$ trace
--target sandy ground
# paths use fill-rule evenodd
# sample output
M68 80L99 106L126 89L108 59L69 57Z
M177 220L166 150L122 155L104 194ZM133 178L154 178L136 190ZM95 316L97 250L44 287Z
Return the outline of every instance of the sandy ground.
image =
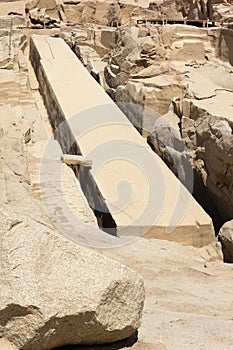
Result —
M217 251L213 247L209 248L197 249L190 247L184 247L178 244L164 241L140 239L133 244L110 251L105 251L106 254L124 263L139 272L144 277L146 292L146 298L141 328L139 330L139 341L146 344L150 343L156 346L160 344L161 349L174 350L182 348L191 350L204 349L227 350L233 349L232 321L233 301L233 267L223 263L219 260L211 261L210 255L218 257ZM143 345L140 349L144 349Z
M129 266L141 274L145 280L146 297L141 326L139 329L137 342L133 339L105 346L101 345L85 347L80 346L64 347L63 350L94 349L126 349L130 348L136 350L178 350L182 349L195 350L233 350L232 316L233 308L233 265L225 264L221 261L221 250L217 242L205 248L198 249L191 247L184 247L179 244L160 240L146 240L141 238L127 246L101 251L106 255Z

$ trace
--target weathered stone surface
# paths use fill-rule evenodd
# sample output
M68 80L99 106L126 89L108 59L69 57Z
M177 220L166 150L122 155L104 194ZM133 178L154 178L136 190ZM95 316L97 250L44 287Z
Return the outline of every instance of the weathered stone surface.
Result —
M229 307L232 303L232 266L227 264L222 264L219 243L214 243L201 249L195 249L166 241L138 239L133 246L129 245L118 249L107 250L107 254L137 269L145 277L147 296L142 325L139 330L139 342L133 345L130 343L125 347L139 350L170 349L175 350L187 347L191 350L204 347L219 350L231 348L232 344L232 311ZM20 187L14 190L16 179L19 187L25 185L22 181L25 170L17 162L17 157L21 159L22 153L14 154L10 149L10 144L15 148L20 149L17 142L7 143L5 138L1 147L0 179L10 180L7 189L7 198L5 194L5 189L0 180L1 204L9 198L14 199L7 203L13 206L14 210L20 210L38 218L31 200L30 207L21 202L20 209L18 204L21 194ZM20 125L18 116L26 111L17 109L17 116L9 114L6 107L1 112L0 138L6 132L14 138L19 130L28 131L25 124ZM1 103L14 103L13 98L18 102L19 91L17 78L13 83L7 77L16 78L15 74L5 74L1 72L0 76L3 83L0 96ZM198 73L199 85L204 87L200 89L193 88L191 76L189 83L190 88L185 91L185 96L190 98L196 95L203 104L202 98L208 100L215 91L215 86L203 83L202 74ZM190 146L191 152L195 149L193 141L196 137L195 120L188 117L182 117L182 122L185 139ZM72 204L79 206L74 188L75 180L70 169L63 165L64 173L61 185L67 185L72 193ZM218 138L225 134L229 135L231 127L229 121L217 119L217 123L211 126L211 130ZM232 101L231 95L222 91L216 105L211 97L209 101L215 109L224 104L222 112L232 113L228 101ZM157 125L155 132L155 142L157 141L156 136L160 134L172 148L172 140L178 141L172 130L168 129L166 134L166 125L161 127ZM25 147L32 146L33 154L38 156L38 130L34 132L37 123L33 123L32 137ZM27 163L33 184L34 171L40 160L31 163L27 158ZM2 172L2 157L8 162L13 172ZM195 155L200 157L195 166L199 169L205 149L201 147ZM208 128L201 124L198 132L201 138L208 136ZM221 45L223 55L229 59L224 36ZM34 115L34 110L32 106L27 110L27 115ZM199 107L198 114L196 109L191 109L194 117L202 112ZM189 104L184 98L185 111L190 110ZM106 346L107 349L115 349L118 345L114 344ZM182 67L186 74L190 69L190 65ZM216 72L207 72L211 76L217 76ZM180 120L177 115L175 122L176 127ZM31 198L30 191L27 191L27 197ZM93 344L86 348L93 350ZM8 101L6 90L10 93ZM23 66L19 62L23 72L25 73ZM221 72L222 79L225 80L223 72ZM53 199L57 204L57 196ZM0 349L4 345L0 342ZM55 183L52 177L51 184ZM102 350L105 346L99 345ZM11 255L16 253L11 251Z
M173 98L178 98L183 95L184 87L182 82L183 78L180 73L176 74L176 70L172 65L172 61L185 62L204 62L207 49L209 56L212 52L208 40L207 32L203 32L199 28L179 25L169 26L165 26L159 27L140 28L136 27L124 28L117 32L121 39L117 41L116 49L112 52L110 61L105 71L105 76L106 82L111 89L117 89L113 97L119 102L136 101L145 106L145 108L154 110L161 114L167 113L170 105ZM132 90L141 90L140 91L143 101L139 98L131 98ZM132 89L132 84L136 84L134 89ZM144 93L141 92L144 88Z
M3 338L0 338L0 346L1 350L17 350L17 348L11 343L7 340Z
M184 42L180 44L180 47L176 47L178 48L174 50L171 55L171 60L173 61L177 60L182 61L191 60L195 60L195 59L203 61L205 58L205 51L204 44L200 42Z
M232 113L233 111L231 102L233 97L232 73L228 73L221 68L211 67L203 67L194 69L190 68L190 81L189 88L190 96L195 96L196 98L188 98L184 99L181 105L181 115L183 115L181 122L181 130L184 141L193 154L191 154L195 171L201 181L202 185L198 183L200 197L203 201L203 207L210 205L208 210L212 210L212 214L216 221L216 227L218 230L225 221L232 219L232 210L233 204L232 200L233 188L233 151L232 147L233 141L232 130L233 124ZM206 201L209 196L209 205Z
M127 84L118 86L115 92L115 101L124 106L125 103L125 112L133 124L147 134L152 131L155 122L158 117L167 113L170 107L171 101L176 98L180 98L182 96L184 88L182 84L177 80L175 75L162 74L155 77L140 79L135 79L129 80Z
M151 78L168 72L169 68L168 64L167 63L163 63L159 65L157 64L153 64L141 70L137 73L130 75L133 77L131 78L138 79Z
M84 45L81 45L75 44L73 48L74 51L78 58L80 58L81 62L86 66L87 66L90 60L95 60L100 61L100 57L97 53L92 47Z
M30 11L35 8L42 9L46 9L50 15L53 13L53 15L56 14L57 8L58 10L59 2L60 1L54 0L30 0L26 3L25 7L27 11Z
M88 173L80 172L79 177L83 189L92 208L98 209L97 213L106 213L100 217L100 224L103 229L107 229L114 235L117 231L119 236L134 236L145 233L149 237L176 240L188 245L202 246L215 239L211 220L160 159L151 149L120 110L116 107L111 99L107 96L61 39L33 35L31 43L31 59L40 83L47 92L44 96L45 102L50 114L50 118L55 128L65 120L67 123L65 127L56 129L56 136L60 143L64 153L67 153L66 149L71 149L69 144L71 141L73 154L80 154L80 148L85 158L93 160L93 166ZM132 185L133 190L130 203L122 208L120 203L115 204L112 189L116 187L123 179ZM150 167L146 171L146 178L150 180L145 181L140 172L141 166L134 166L133 157L137 157L139 163ZM100 155L106 155L109 160L100 172L95 172L102 164ZM176 207L178 201L188 204L184 208ZM61 70L66 60L67 68L62 77ZM156 207L161 209L161 213L158 215L151 209ZM123 154L127 166L122 164L120 154ZM156 164L160 171L152 170L151 164ZM179 211L179 215L173 215L174 207ZM151 157L151 162L145 163L145 157ZM93 96L90 103L88 96L92 90ZM155 178L162 174L162 187L160 180ZM78 92L84 97L80 99L76 98ZM144 156L139 155L139 149L143 151ZM98 152L98 147L103 147L102 151ZM85 85L80 84L80 81L85 81ZM128 153L130 158L125 158ZM63 54L63 60L59 59ZM64 95L64 83L66 87ZM170 234L166 231L171 229ZM108 221L104 221L107 216ZM174 223L178 219L179 223Z
M10 12L24 14L24 10L25 2L27 11L30 11L34 8L45 9L48 16L52 18L84 23L95 23L103 25L117 26L118 24L127 25L136 24L137 19L178 20L186 19L199 20L208 18L215 20L230 21L232 17L232 4L229 0L224 2L218 1L208 1L208 5L205 1L193 1L187 0L183 2L177 0L173 2L162 1L154 2L146 0L135 1L123 0L116 2L107 0L94 2L95 1L81 1L73 0L69 1L53 0L9 1L6 0L2 2L0 14L6 15Z
M127 243L130 239L118 238L114 237L100 230L98 227L97 219L89 205L86 198L83 193L80 183L77 179L73 170L61 161L63 155L60 147L57 141L51 140L42 140L44 141L28 143L26 148L27 160L27 167L29 172L29 176L31 193L28 194L29 200L31 194L34 198L38 207L34 206L35 202L31 201L31 205L28 209L24 203L23 211L26 207L28 213L31 208L32 216L36 213L39 218L43 212L43 220L52 224L58 231L58 232L71 241L87 247L103 247L107 248ZM39 206L40 212L38 213Z
M80 23L94 23L102 25L106 25L113 26L120 22L120 12L119 4L115 2L106 0L107 1L95 1L69 2L64 2L63 8L66 16L67 20Z
M38 24L43 25L56 24L60 22L60 20L65 21L66 21L66 18L63 10L62 1L60 0L30 0L26 2L25 8L26 14L27 12L32 23L33 24Z
M108 28L101 30L101 42L103 46L108 48L112 49L116 47L116 33L115 29L106 29Z
M187 150L180 134L180 131L178 127L179 119L177 115L170 110L168 113L159 118L154 122L153 129L149 134L147 139L152 148L164 161L169 167L176 175L182 183L188 187L192 190L192 182L190 177L190 173L192 173L191 167L190 160Z
M154 149L177 175L177 164L184 182L184 168L187 160L190 160L194 170L194 195L214 219L215 227L217 231L225 221L232 219L232 153L230 144L232 143L232 69L229 63L233 65L232 56L233 49L232 42L232 31L217 29L203 29L191 26L178 25L164 26L158 28L145 28L139 30L134 27L127 29L122 29L122 40L117 42L117 46L108 65L105 70L105 78L109 88L109 92L135 126L146 136L152 131L149 141ZM169 110L177 115L176 128L181 142L185 143L182 151L170 145L170 137L174 138L173 143L177 138L165 127L160 122L154 127L155 120L163 116L166 120ZM216 57L221 58L224 62L226 68L215 65ZM151 60L156 49L156 63ZM160 54L157 49L160 43ZM154 42L154 49L152 44L152 38Z
M219 58L224 62L228 63L233 66L233 31L229 29L225 29L220 30L218 29L209 31L209 39L215 49L215 55Z
M233 16L233 4L231 0L227 1L221 1L211 0L210 3L211 4L210 9L210 15L213 20L219 20L223 22L232 22Z
M144 297L143 283L141 278L134 272L100 255L93 251L76 245L58 236L47 227L27 217L13 213L5 208L1 208L0 216L1 220L1 251L0 255L1 265L0 334L21 349L26 350L46 350L67 344L81 344L105 343L128 337L139 327Z
M111 54L111 59L108 66L105 71L105 79L110 88L115 88L120 85L125 85L131 76L140 76L140 72L155 63L155 56L157 59L163 51L163 47L160 47L159 43L158 36L154 35L154 32L145 36L142 35L142 30L135 26L119 29L116 33L116 49ZM144 72L142 74L144 77L146 74L151 76L152 71Z
M185 98L175 101L175 111L178 116L176 123L177 127L178 135L181 134L180 138L181 146L184 141L182 149L180 149L177 138L170 129L165 127L160 123L156 124L154 130L148 139L150 143L156 151L166 162L173 171L177 174L176 166L174 168L174 159L170 157L173 153L175 159L179 159L179 167L181 170L180 164L190 158L194 171L194 195L211 215L214 219L215 226L217 231L225 221L232 219L232 166L233 162L232 157L232 108L231 104L233 87L231 74L222 68L218 68L205 65L205 66L197 68L188 67L189 72L186 71L186 80L182 83L187 86L184 91ZM170 139L171 135L173 139L173 144L171 149Z
M0 16L6 16L9 14L14 14L12 13L19 15L25 15L25 4L26 0L7 1L2 0L4 1L0 1L1 6L0 7Z
M218 237L222 243L224 256L226 262L233 263L233 220L226 222L221 228L219 232Z

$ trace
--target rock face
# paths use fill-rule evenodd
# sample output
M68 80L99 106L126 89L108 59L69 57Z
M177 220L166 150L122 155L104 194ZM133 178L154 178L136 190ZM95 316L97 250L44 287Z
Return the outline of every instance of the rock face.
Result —
M91 208L95 210L100 227L105 231L119 237L126 237L142 235L155 238L174 240L186 245L203 246L214 240L213 226L210 218L155 153L151 149L120 110L103 90L89 74L65 43L59 38L50 38L46 36L33 36L31 39L30 58L40 83L43 88L43 97L58 140L64 153L80 154L93 162L92 168L79 170L79 180ZM132 184L130 200L126 205L125 199L115 203L112 192L124 178L124 193L128 193L128 184ZM59 73L66 62L68 68L63 76ZM94 98L90 100L86 97L91 91ZM142 165L137 164L142 164L146 175L140 175ZM107 158L103 161L100 155L104 154ZM77 94L84 97L81 99L76 99ZM124 162L120 161L123 154ZM86 85L81 85L84 80ZM62 86L62 91L57 87ZM138 153L141 148L143 153ZM100 172L95 170L102 168ZM60 58L62 54L62 65ZM160 211L158 215L156 209Z
M25 14L25 0L21 0L11 1L1 0L0 2L1 6L0 7L0 16L6 16L9 14L13 14L13 13L21 16Z
M63 9L62 1L58 0L31 0L26 2L25 8L25 12L28 14L32 24L48 25L51 24L59 23L61 19L62 21L66 21L65 15Z
M58 236L47 227L28 218L2 209L0 214L1 220L1 252L0 256L1 264L1 270L0 335L6 338L19 348L25 350L45 350L68 344L90 344L111 342L131 336L139 326L144 297L143 282L134 272L92 251L69 242Z
M162 57L161 56L166 54L163 45L160 41L159 33L156 29L151 32L145 28L143 31L138 27L134 26L135 27L128 27L117 30L117 47L112 53L109 65L105 72L106 80L110 88L115 88L119 85L125 85L131 76L138 74L141 70L150 66ZM150 76L153 76L153 71Z
M232 81L232 71L229 64L232 64L232 30L207 30L189 26L174 25L159 27L134 27L122 29L121 40L117 41L117 45L105 70L105 80L109 87L109 92L135 126L146 136L153 149L157 152L183 183L187 184L191 190L190 183L184 171L192 165L194 178L193 187L194 196L214 219L215 228L217 232L224 222L232 218L232 177L232 94L233 90ZM216 58L221 58L227 68L215 66Z
M211 0L209 1L210 5L210 18L214 20L219 20L222 22L232 22L233 16L233 4L232 0L226 1Z
M232 220L225 223L220 230L218 237L222 243L224 256L226 262L233 263L233 220Z
M147 138L148 143L150 144L152 148L164 161L176 175L183 184L192 192L192 181L189 174L193 172L192 171L190 161L190 157L180 134L180 131L178 126L179 122L179 119L175 113L171 111L156 120L153 125L153 129L150 133Z
M230 64L228 65L233 66L233 30L227 29L218 30L216 29L217 30L212 30L209 32L209 36L213 46L215 47L215 54L219 59L225 63Z
M210 67L203 67L199 68L190 68L189 73L190 81L188 89L189 98L184 98L180 104L182 108L177 112L181 117L181 130L182 136L192 158L195 178L195 195L198 196L205 208L212 211L212 217L215 217L215 223L216 229L219 229L224 222L231 219L233 215L232 209L233 205L232 197L233 193L233 137L232 132L233 126L232 113L233 111L231 103L233 96L232 73L226 71L222 68Z
M169 26L132 27L123 28L117 31L116 36L119 37L115 50L111 54L111 58L108 65L105 70L105 80L109 87L109 92L115 101L119 103L129 118L138 129L143 131L150 132L157 117L168 113L172 100L179 99L184 95L186 87L184 80L184 74L176 69L173 63L183 62L187 65L192 61L204 63L207 52L211 58L214 53L214 49L212 48L208 38L208 32L195 27L178 25ZM126 106L124 110L124 103Z

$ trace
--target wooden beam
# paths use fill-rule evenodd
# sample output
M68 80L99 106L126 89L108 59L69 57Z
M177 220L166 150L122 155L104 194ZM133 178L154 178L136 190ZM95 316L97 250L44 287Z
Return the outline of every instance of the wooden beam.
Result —
M67 154L63 154L62 159L63 162L68 165L83 165L81 166L91 167L93 163L92 160L85 159L85 157L84 156L76 155Z

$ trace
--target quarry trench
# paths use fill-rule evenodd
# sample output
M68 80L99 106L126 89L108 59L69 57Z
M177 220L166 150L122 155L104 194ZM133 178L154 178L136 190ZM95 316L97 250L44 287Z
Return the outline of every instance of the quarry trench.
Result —
M204 186L200 177L200 175L194 168L194 183L193 196L210 216L212 218L215 229L216 236L220 228L224 222L231 219L232 215L231 211L224 211L224 215L222 217L222 208L224 204L216 204L216 200L212 193ZM99 227L106 227L103 229L114 235L117 235L116 230L116 224L112 218L107 206L103 204L103 200L100 205L99 199L97 199L98 204L93 203L93 196L90 196L90 193L94 190L95 194L100 191L93 185L96 189L88 190L86 184L89 183L95 183L92 181L85 181L85 180L90 172L85 168L81 167L83 169L82 173L80 170L80 176L85 173L85 176L82 177L81 183L85 183L83 190L85 194L89 199L89 203L92 208L102 208L99 210L94 209L94 211L99 223ZM73 168L78 178L78 169L73 167ZM123 110L126 116L131 120L130 116L127 115L127 111ZM171 165L162 157L162 158L169 167ZM101 198L101 194L100 194L94 198ZM225 31L227 36L230 31ZM110 231L106 226L111 226ZM78 154L80 153L75 151L73 154ZM106 214L108 211L108 215L103 215L103 212ZM157 152L161 156L156 150L153 151ZM151 145L153 150L153 145ZM103 205L103 209L101 206Z
M226 184L222 178L217 180L211 179L212 175L210 177L212 170L205 159L205 165L203 171L208 179L207 185L203 179L203 175L195 164L195 160L191 156L190 161L193 167L193 185L190 191L198 202L211 217L214 224L216 235L223 224L233 218L232 205L230 197L227 193L228 191L227 187L231 186L229 180ZM105 89L121 109L132 123L143 136L144 131L141 124L145 123L147 135L144 135L144 137L148 136L148 131L151 127L151 122L148 123L145 118L144 101L141 100L137 101L131 96L129 91L131 87L127 88L128 82L124 88L125 80L119 80L113 88L105 86L109 76L105 77L105 82L101 81L98 75L93 69L93 76ZM205 57L205 62L200 63L208 66L208 60L210 59L209 65L224 67L228 72L232 73L232 30L218 28L209 30L203 29L203 36L207 35L208 39L204 48L206 53L208 53ZM225 118L224 111L214 101L219 91L232 92L232 86L221 85L223 80L216 68L216 78L214 78L216 85L216 90L214 90L208 95L201 97L193 95L197 100L202 101L207 105L212 103L216 104L216 121L221 120L225 120L233 131L230 113ZM198 118L198 112L197 108L193 111L193 115L183 115L183 106L177 108L181 100L185 99L185 94L188 91L183 91L182 96L174 99L167 97L167 102L168 106L165 113L169 112L173 104L172 110L178 119L179 130L180 138L183 139L183 144L186 144L186 139L189 132L182 130L186 128L186 119L188 118L192 121ZM165 162L172 171L177 175L177 171L169 158L153 145L148 138L148 142L152 148ZM190 146L191 142L188 139L189 143L185 146L191 155L194 148L196 148L196 160L201 162L203 158L198 156L198 149L204 146L197 143ZM161 117L161 112L156 113L155 109L159 110L159 101L156 108L152 107L148 114L151 114L152 124L155 122L158 113ZM195 52L191 62L187 59L184 66L191 66L191 64L196 62L196 68L200 65L197 61L201 58L195 57ZM188 35L189 31L187 27L187 33L185 33L185 26L180 26L183 28L181 37L185 40ZM210 84L210 92L212 87L208 79L203 79L203 88L206 83L206 92ZM130 104L137 104L138 111L131 110ZM137 83L135 77L130 77L129 84ZM223 194L220 189L215 191L213 185L216 189L219 185L223 187ZM117 91L121 89L123 93L115 96ZM141 83L146 85L145 80L141 79ZM209 75L214 77L215 73L210 72ZM73 48L74 52L79 51L75 49L79 44ZM208 57L212 51L213 58ZM213 109L210 114L214 115L215 111ZM125 71L118 67L121 73ZM204 107L206 110L206 114L208 114L208 108ZM199 40L198 36L201 33L201 29L196 39ZM229 104L230 98L225 102ZM142 25L142 30L147 30ZM80 52L78 57L82 59ZM202 110L198 106L201 115ZM220 162L224 156L224 155L220 157ZM154 88L160 89L159 85ZM137 113L137 118L133 115ZM229 196L230 204L227 199ZM120 101L123 96L123 102ZM96 49L98 53L98 45ZM187 184L187 188L191 187ZM82 47L82 42L79 46ZM96 60L93 57L93 62ZM112 65L110 64L107 69ZM222 73L225 74L224 70Z
M30 50L30 58L39 82L41 91L56 138L59 142L64 153L79 154L90 157L95 166L101 161L99 154L107 154L108 162L116 157L120 159L122 155L116 147L120 147L124 156L129 152L136 158L140 149L144 152L141 157L148 157L148 164L144 163L150 182L149 194L152 198L146 196L148 189L142 181L133 175L131 158L125 167L121 159L116 162L113 167L103 171L99 177L94 173L95 182L93 179L93 171L85 167L83 172L74 169L91 208L98 217L99 226L105 231L118 236L141 236L173 240L186 245L202 246L213 240L214 234L211 220L200 206L155 153L99 85L89 74L62 39L39 36L32 36ZM134 186L134 190L130 205L123 210L118 206L116 211L116 205L111 207L112 190L109 188L115 188L122 178L132 182ZM187 203L183 213L175 214L178 202ZM154 163L160 170L153 173L151 178L150 167ZM82 92L94 90L93 96L91 100ZM64 64L72 66L72 70L61 71ZM78 122L72 121L72 117L79 113ZM95 153L95 147L104 145L103 149ZM156 185L161 183L161 174L165 187ZM118 135L123 135L123 139L118 140ZM112 148L112 142L117 144ZM83 96L80 100L76 96ZM171 232L167 234L169 227ZM89 129L91 124L91 134Z

